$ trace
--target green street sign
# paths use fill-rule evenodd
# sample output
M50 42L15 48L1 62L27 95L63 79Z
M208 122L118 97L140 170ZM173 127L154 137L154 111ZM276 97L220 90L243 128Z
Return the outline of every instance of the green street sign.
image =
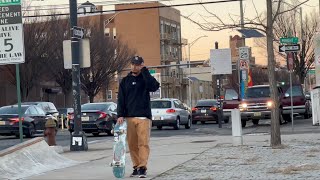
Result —
M20 5L21 4L21 0L0 0L0 6L15 5Z
M287 37L289 38L285 37L287 38L280 38L280 43L291 44L297 44L299 40L298 37Z
M308 72L309 75L315 75L315 69L310 69Z
M148 71L151 73L149 74L155 74L156 72L156 70L152 69Z

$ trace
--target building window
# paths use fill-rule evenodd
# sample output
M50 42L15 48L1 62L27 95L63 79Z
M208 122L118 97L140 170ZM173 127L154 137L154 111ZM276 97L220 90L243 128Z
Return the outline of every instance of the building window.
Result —
M116 99L118 99L118 92L116 92L115 95L116 95Z
M116 28L113 28L113 39L116 39Z
M110 28L105 28L105 33L104 31L105 35L105 36L110 37Z
M107 96L107 100L111 100L112 98L112 90L108 90L107 93L108 91Z

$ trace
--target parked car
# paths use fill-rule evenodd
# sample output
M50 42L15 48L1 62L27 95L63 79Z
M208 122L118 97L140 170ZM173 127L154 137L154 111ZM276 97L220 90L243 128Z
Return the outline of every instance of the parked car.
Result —
M81 108L81 112L82 130L86 133L91 133L95 136L97 136L101 133L107 133L108 135L112 135L112 130L117 120L117 104L112 102L101 102L97 103L87 103L82 105ZM74 116L72 115L70 116L69 127L69 131L72 132L74 131Z
M22 105L21 107L22 119L23 130L23 134L30 138L33 137L37 133L43 133L44 129L45 129L46 117L47 117L45 113L42 109L37 106L33 105ZM10 106L5 106L0 108L0 135L15 135L19 138L19 123L18 106L16 105L12 105Z
M23 102L20 104L25 105L35 105L40 108L44 111L46 115L51 115L57 118L59 114L57 109L53 103L49 102Z
M237 109L239 108L240 100L239 96L236 90L230 88L226 88L224 94L223 106L223 110L224 122L227 123L230 121L231 117L231 110L233 109Z
M59 113L58 118L61 122L62 115L63 117L64 127L67 127L68 123L67 120L69 116L70 118L70 115L74 113L74 109L72 108L59 108L57 109Z
M248 120L252 120L253 124L257 125L261 119L270 119L271 117L271 110L274 104L274 103L271 98L270 90L270 86L268 85L255 85L257 86L248 87L246 94L245 99L241 100L241 102L239 106L241 113L241 119L242 127L245 127ZM278 87L278 91L279 97L277 98L279 103L279 107L276 107L280 109L279 118L280 124L284 123L283 122L282 113L283 115L283 105L281 99L283 92L281 88L282 87Z
M200 123L205 124L206 121L216 121L217 124L218 122L218 112L217 114L218 106L218 101L215 99L206 99L204 100L199 100L194 108L192 108L192 124L197 124L197 122L202 122Z
M296 114L301 115L306 119L310 118L312 113L311 108L311 104L310 100L308 100L304 94L302 86L298 84L299 85L293 85L292 88L293 109L293 113ZM291 122L291 91L290 86L282 86L283 91L284 95L283 95L281 100L283 105L283 117L285 121Z
M151 101L152 119L152 126L156 126L158 129L162 129L163 126L173 126L176 130L180 129L180 125L185 125L185 129L190 129L191 125L191 117L190 112L187 107L185 107L181 101L177 99L169 98L165 98L167 99L155 99Z

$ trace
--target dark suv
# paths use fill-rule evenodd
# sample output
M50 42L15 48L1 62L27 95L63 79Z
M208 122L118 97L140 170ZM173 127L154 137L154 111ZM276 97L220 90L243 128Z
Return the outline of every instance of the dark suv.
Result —
M304 116L305 119L307 119L311 116L310 105L311 107L310 101L307 100L305 95L304 94L302 86L298 84L297 86L296 84L292 86L292 90L293 108L293 113L296 114ZM291 121L291 91L290 86L289 86L285 85L287 86L282 86L283 92L284 93L281 100L283 105L283 119L289 122Z
M253 86L248 88L246 94L246 98L242 100L239 106L241 113L241 117L242 127L246 127L246 121L251 120L252 120L253 124L257 125L258 124L260 119L270 119L271 117L271 107L272 109L274 103L273 102L270 95L270 86L268 85L256 85L258 86ZM279 114L279 120L281 125L283 120L282 115L283 112L282 107L283 106L281 101L283 92L281 88L279 87L278 86L279 97L278 97L280 113Z

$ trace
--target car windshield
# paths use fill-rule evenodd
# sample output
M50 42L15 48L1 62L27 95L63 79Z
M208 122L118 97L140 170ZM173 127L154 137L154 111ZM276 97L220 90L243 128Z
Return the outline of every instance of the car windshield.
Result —
M238 98L238 93L233 89L227 89L225 92L225 100L233 100L233 98Z
M261 98L270 97L270 88L268 87L255 87L251 88L248 88L246 94L246 98Z
M49 111L57 111L56 106L55 108L54 104L50 103L48 103L49 107Z
M303 96L303 92L301 87L297 86L293 86L292 89L292 96L295 97ZM287 93L288 93L290 97L291 95L291 88L289 87L286 92Z
M102 111L106 109L109 109L107 108L111 105L109 104L96 104L91 103L87 104L83 104L81 107L81 110L97 110Z
M18 115L16 114L18 114L18 107L16 106L7 106L0 108L0 114ZM28 107L24 106L20 108L22 109L21 110L21 111L23 115Z
M206 106L210 107L215 106L217 105L217 101L213 100L201 100L200 102L199 100L196 106Z
M164 108L163 109L167 108L171 108L171 101L151 101L151 108L154 109L160 109Z

